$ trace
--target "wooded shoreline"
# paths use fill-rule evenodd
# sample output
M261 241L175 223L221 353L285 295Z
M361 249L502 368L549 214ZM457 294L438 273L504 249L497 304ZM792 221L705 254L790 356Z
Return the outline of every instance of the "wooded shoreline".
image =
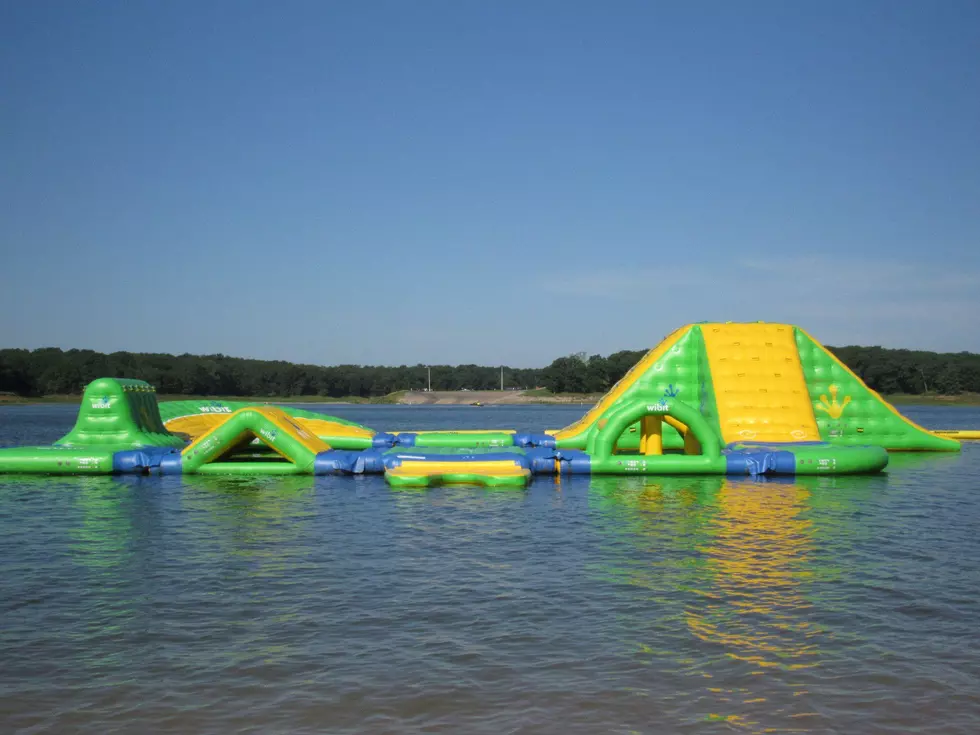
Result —
M0 349L0 401L3 394L32 398L80 395L87 384L98 377L123 377L144 380L155 386L161 395L218 397L257 400L320 402L401 402L430 403L429 388L433 392L489 392L487 399L444 398L444 402L528 402L534 397L544 403L569 402L572 396L582 396L579 402L588 402L588 396L602 395L647 353L643 350L624 350L605 356L582 353L558 358L545 368L513 368L505 366L454 365L374 366L350 365L321 366L213 355L175 355L120 352L106 354L88 350L35 349ZM885 396L922 396L945 403L950 400L936 397L980 393L980 353L942 353L854 346L829 349L870 387Z
M538 390L534 391L434 391L428 395L415 392L401 391L381 397L367 399L355 396L336 398L317 396L251 396L175 395L158 394L159 401L202 399L238 401L256 403L346 405L469 406L476 404L484 406L509 405L573 405L590 406L598 402L602 394L556 393ZM915 395L901 394L883 396L888 402L899 405L958 406L980 406L980 393L963 393L956 395L924 394ZM59 395L28 397L5 394L0 394L0 406L11 405L77 404L81 401L81 395Z

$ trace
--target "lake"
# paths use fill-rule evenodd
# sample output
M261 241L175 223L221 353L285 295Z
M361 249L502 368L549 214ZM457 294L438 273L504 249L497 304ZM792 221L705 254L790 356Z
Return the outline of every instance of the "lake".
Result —
M526 491L466 487L394 492L380 476L247 478L185 477L0 477L0 733L739 733L978 733L980 721L980 443L953 455L894 455L882 475L761 482L727 478L537 477ZM586 407L317 406L306 406L382 429L489 428L543 429L564 426L584 413ZM0 406L0 446L50 443L72 427L77 406ZM902 411L931 428L980 428L980 408L908 407Z

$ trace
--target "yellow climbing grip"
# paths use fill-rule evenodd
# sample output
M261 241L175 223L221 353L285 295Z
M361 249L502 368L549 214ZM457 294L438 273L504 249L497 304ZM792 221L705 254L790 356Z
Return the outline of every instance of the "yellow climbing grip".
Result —
M820 437L802 368L792 326L783 324L752 323L702 324L702 333L715 393L722 437L725 442L742 441L776 442L819 441Z

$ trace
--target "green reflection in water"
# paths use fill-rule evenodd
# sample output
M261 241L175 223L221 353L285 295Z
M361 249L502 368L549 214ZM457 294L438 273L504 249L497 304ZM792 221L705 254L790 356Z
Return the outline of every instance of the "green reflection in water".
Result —
M16 476L16 487L21 488L31 487L31 492L51 495L51 502L67 520L66 534L73 562L95 572L105 572L106 580L113 581L112 572L128 563L132 556L135 536L134 523L134 493L141 479L134 477L71 475L54 477L41 475Z
M303 623L304 607L296 602L296 586L323 574L315 555L320 542L330 544L330 539L317 539L314 524L317 513L313 476L279 476L251 477L190 475L182 478L181 510L185 513L178 531L184 539L179 553L182 565L203 570L214 577L217 589L201 602L210 619L225 619L223 635L229 636L230 643L210 652L209 663L232 671L244 668L286 665L305 654L298 644L299 638L287 629ZM329 586L322 582L315 591L317 595L329 595Z
M702 538L710 531L711 516L715 511L715 499L722 486L723 478L713 477L702 478L594 477L590 484L589 506L599 512L597 519L605 536L612 534L618 542L629 541L628 559L615 552L610 556L617 562L593 568L608 580L642 587L661 593L666 589L686 588L698 574L692 570L705 564L694 552ZM674 602L676 597L658 597L659 602Z
M456 499L469 498L491 498L517 499L522 500L527 496L528 487L491 487L479 485L460 483L447 483L430 487L406 486L387 486L387 491L394 497L404 496L413 497L431 496L438 501L442 498Z
M501 515L501 509L525 504L528 499L529 488L491 488L482 486L461 484L449 484L431 488L386 488L392 498L396 527L388 530L393 534L395 546L407 555L413 556L421 549L450 533L455 543L461 544L461 559L473 549L479 549L481 544L495 544L494 537L510 536L517 530L507 514ZM476 551L473 563L482 564Z
M250 575L259 578L280 576L292 569L298 558L309 552L308 543L296 543L309 533L309 525L316 516L314 478L310 476L279 476L251 477L190 475L183 478L184 491L181 500L181 507L191 513L193 522L204 522L210 532L195 539L202 542L207 538L218 541L221 553L251 561ZM207 543L198 546L199 552L212 553Z
M963 455L959 452L891 452L889 456L889 462L884 472L888 474L894 474L910 470L927 469L931 472L947 472L951 466L959 464L963 461Z
M139 634L148 605L146 591L139 574L140 514L137 499L139 478L121 478L109 476L68 476L56 478L35 478L40 489L50 489L58 495L58 502L69 506L67 534L71 560L81 570L80 600L77 624L67 627L63 635L72 642L79 668L97 670L111 678L112 672L124 670L130 654L122 643Z
M58 478L59 491L62 495L62 502L70 502L76 511L77 523L72 525L69 531L73 561L95 572L102 573L105 582L110 583L115 580L114 572L129 562L135 545L133 482L124 482L111 476L93 477L74 477Z

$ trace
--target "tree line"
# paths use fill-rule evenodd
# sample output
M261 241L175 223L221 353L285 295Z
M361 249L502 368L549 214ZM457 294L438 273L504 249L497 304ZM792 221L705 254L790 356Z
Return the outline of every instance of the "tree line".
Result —
M472 365L424 365L389 367L352 365L322 366L214 355L177 355L118 352L106 354L88 350L43 348L31 351L23 349L0 349L0 391L26 396L80 394L89 382L99 377L125 377L145 380L155 386L159 393L172 395L257 396L282 397L286 396L377 397L403 390L423 390L428 387L430 369L432 390L488 390L500 387L501 368ZM503 367L504 386L512 388L533 388L540 385L541 370Z
M827 348L873 389L884 394L913 394L934 393L944 395L956 395L966 392L980 392L980 354L967 352L945 353L876 347L847 346ZM542 383L554 392L604 392L644 355L646 351L621 351L606 357L581 353L557 359L542 371Z
M380 397L401 390L426 390L430 377L432 390L490 390L500 388L500 366L456 365L422 365L389 367L352 365L321 366L213 355L177 355L119 352L106 354L88 350L45 348L33 350L0 348L0 391L25 396L79 394L89 382L101 376L145 379L165 395L270 396ZM930 392L954 396L965 391L980 392L980 353L939 353L875 347L850 346L830 349L877 392L917 394ZM511 389L546 388L556 393L598 393L606 391L646 353L626 350L604 356L581 353L560 357L543 369L503 368L504 386Z

